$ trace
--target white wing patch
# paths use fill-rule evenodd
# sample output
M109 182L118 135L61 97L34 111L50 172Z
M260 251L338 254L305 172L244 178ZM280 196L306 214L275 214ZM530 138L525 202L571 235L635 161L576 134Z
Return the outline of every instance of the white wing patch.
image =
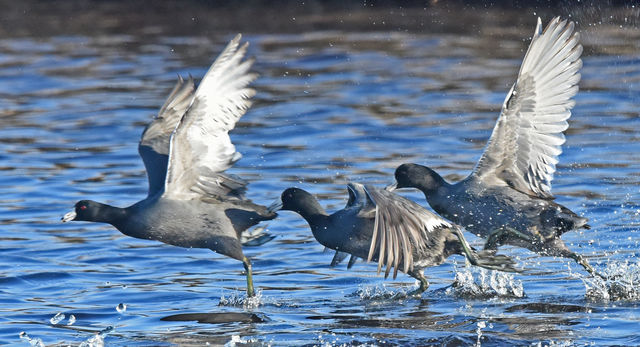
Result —
M572 115L570 111L574 104L572 98L577 93L580 76L582 46L578 43L580 34L574 32L574 22L560 21L556 16L542 32L541 23L539 19L532 41L525 56L516 82L506 97L502 110L486 148L472 175L490 185L508 185L517 190L530 195L545 198L552 198L551 184L562 145L565 141L563 133L568 127L567 119Z
M242 157L236 150L227 133L234 128L236 123L252 104L249 99L255 95L255 91L247 87L258 75L248 72L254 60L243 60L248 44L239 45L241 35L237 35L226 47L209 69L197 89L192 103L176 128L171 138L168 171L165 184L165 197L187 200L206 195L218 196L231 194L231 187L243 187L247 183L222 173L231 166Z

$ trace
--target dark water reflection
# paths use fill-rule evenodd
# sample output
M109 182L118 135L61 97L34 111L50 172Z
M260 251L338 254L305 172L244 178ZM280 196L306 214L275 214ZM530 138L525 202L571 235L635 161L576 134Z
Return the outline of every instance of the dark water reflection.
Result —
M344 265L330 269L331 253L324 253L298 216L285 212L268 227L278 238L261 247L246 249L254 264L256 284L262 291L258 300L247 304L243 298L244 278L238 263L203 250L178 248L127 238L107 226L80 223L60 224L59 219L77 200L85 197L125 207L146 195L146 177L135 147L144 124L151 119L179 74L201 77L213 58L233 33L244 32L261 77L256 83L256 102L231 136L244 157L231 171L251 181L249 196L256 202L269 205L285 187L297 185L317 194L331 211L346 203L345 182L352 180L382 185L390 183L393 169L402 162L420 162L436 168L452 181L464 177L474 165L490 133L506 92L514 79L537 13L546 21L555 13L577 19L585 48L581 89L554 184L559 202L590 218L591 231L566 233L562 238L606 272L624 274L628 280L640 279L638 257L640 147L638 101L640 86L640 47L639 12L637 7L570 7L510 9L441 4L422 9L329 3L276 7L254 2L239 8L195 2L142 7L121 2L29 2L2 4L0 51L0 226L0 344L18 344L21 330L48 345L77 345L100 332L109 345L332 345L349 344L464 345L595 344L640 344L636 329L640 321L638 287L624 288L638 295L626 301L607 301L598 283L589 282L575 265L564 259L542 258L521 249L506 249L532 273L513 277L466 269L460 257L427 271L432 287L419 299L396 298L415 284L406 275L388 282L376 275L375 266L359 263L349 272ZM59 312L66 316L58 323L50 321Z

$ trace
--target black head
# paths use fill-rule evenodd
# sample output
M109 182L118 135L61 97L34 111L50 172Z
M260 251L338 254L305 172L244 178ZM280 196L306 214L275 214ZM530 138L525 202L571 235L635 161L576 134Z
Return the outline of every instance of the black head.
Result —
M305 218L312 215L325 214L324 210L317 201L315 197L303 189L292 187L294 188L289 188L283 191L281 195L281 201L282 205L281 210L287 210L299 213L301 215Z
M436 190L446 183L440 175L430 168L416 164L402 164L395 170L395 176L397 184L396 188L417 188L424 191L434 191Z
M299 207L308 203L308 201L314 201L316 200L311 194L304 190L299 188L292 187L285 190L281 193L282 210L286 210L298 212Z
M103 211L106 205L90 200L81 200L76 203L74 210L64 215L61 222L66 222L74 220L77 221L100 221L104 220Z

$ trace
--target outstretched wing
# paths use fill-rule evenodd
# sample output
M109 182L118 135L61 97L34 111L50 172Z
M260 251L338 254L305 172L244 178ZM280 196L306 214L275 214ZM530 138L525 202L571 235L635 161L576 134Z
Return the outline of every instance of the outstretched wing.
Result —
M488 185L507 185L523 193L543 198L553 198L551 191L551 184L562 145L565 141L563 133L568 127L567 119L572 115L570 111L574 104L572 97L577 93L580 76L582 46L578 43L579 39L578 33L574 33L574 22L560 21L556 16L542 32L539 18L536 30L524 59L516 82L509 92L503 105L501 114L495 126L489 142L472 175Z
M258 75L249 72L253 60L242 60L247 50L248 42L240 46L241 35L237 35L226 47L212 65L197 88L191 105L180 121L171 137L168 169L166 179L164 197L187 200L204 196L232 196L241 197L247 183L236 177L224 174L226 170L242 157L236 150L229 137L228 133L251 105L250 98L255 94L254 90L247 87Z
M147 173L149 184L148 196L154 195L161 190L164 186L166 176L171 135L174 130L191 103L195 89L193 80L191 76L185 81L180 75L177 82L155 119L150 123L146 127L142 134L138 149L140 155L143 160Z
M377 250L378 258L378 274L381 270L382 266L386 266L385 277L387 277L393 266L394 270L393 278L395 278L399 269L399 265L402 264L404 272L412 271L413 267L413 253L423 252L446 236L442 231L446 228L452 228L451 224L415 203L391 192L370 186L364 186L368 198L375 206L375 220L372 240L368 256L368 262L374 257Z

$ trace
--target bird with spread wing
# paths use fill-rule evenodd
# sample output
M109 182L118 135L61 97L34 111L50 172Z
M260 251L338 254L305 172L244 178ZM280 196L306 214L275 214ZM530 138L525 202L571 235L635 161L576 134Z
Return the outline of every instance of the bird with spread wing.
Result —
M179 79L157 116L145 129L139 144L139 151L146 168L149 184L148 197L128 207L120 208L85 199L77 202L74 209L63 217L63 222L74 220L109 223L126 235L142 239L155 240L177 246L191 248L206 248L243 262L246 272L248 297L254 295L251 262L243 253L242 246L246 230L262 221L273 219L277 215L245 198L247 182L236 176L224 172L242 157L236 150L228 134L251 105L250 99L256 92L247 86L258 76L250 71L253 60L244 58L249 44L240 44L241 35L237 35L219 55L196 89L193 79ZM254 235L253 243L267 242L270 238L267 234Z
M542 255L567 257L575 260L590 273L598 275L584 257L568 249L560 237L566 231L577 229L589 229L586 218L577 215L567 208L555 202L551 190L551 184L562 145L566 141L563 133L567 128L580 78L582 47L579 43L579 34L574 31L574 23L555 17L543 31L540 18L531 42L523 60L516 82L507 95L501 112L485 150L472 173L460 182L451 185L432 169L418 164L403 164L397 168L395 173L396 183L389 188L413 187L421 190L432 208L442 216L464 227L469 231L487 239L485 248L494 249L503 243L527 248Z

